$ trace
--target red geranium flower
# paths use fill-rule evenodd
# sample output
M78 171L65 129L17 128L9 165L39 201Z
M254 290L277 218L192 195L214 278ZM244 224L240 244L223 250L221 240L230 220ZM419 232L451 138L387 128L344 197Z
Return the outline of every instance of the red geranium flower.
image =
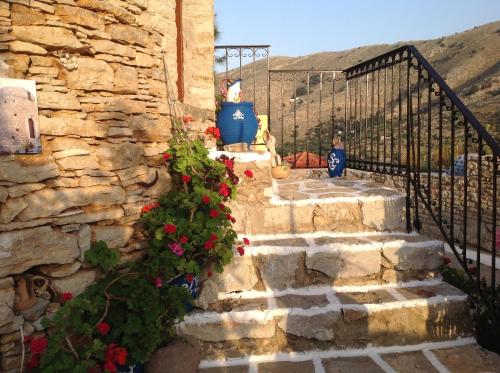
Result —
M194 278L192 274L186 274L185 278L187 282L191 283L192 281L193 283L193 278Z
M252 178L254 175L252 170L248 169L244 171L244 175L250 178Z
M245 253L244 247L241 247L241 246L237 248L237 250L240 256L243 256Z
M451 259L449 257L445 256L443 258L443 264L446 265L450 264L451 263Z
M48 344L48 340L46 338L40 337L42 338L33 338L31 341L30 346L30 350L32 354L42 354L45 350L46 349Z
M96 328L97 328L98 332L103 336L107 335L110 329L110 325L109 324L105 322L102 322L98 324Z
M226 207L223 203L219 203L218 206L221 211L224 211Z
M108 361L104 363L103 368L106 372L115 373L117 372L117 368L115 364L109 361Z
M207 205L208 204L209 204L211 200L209 196L205 195L202 198L202 203Z
M26 344L30 344L34 337L32 336L25 336L24 339L23 343Z
M228 197L230 193L230 189L228 185L225 183L221 183L219 186L219 194L225 197Z
M214 242L209 240L205 242L204 247L206 250L210 250L214 248L215 246Z
M249 242L248 238L243 238L243 241L245 245L250 245L250 240Z
M186 124L190 123L193 119L193 117L191 115L187 114L182 117L183 123Z
M68 292L63 292L65 293L62 293L61 297L61 301L64 303L71 300L73 297L72 293Z
M173 156L169 153L165 153L163 154L163 158L166 162L167 161Z
M126 364L126 360L128 353L125 348L119 346L115 343L111 343L113 344L108 345L105 352L105 359L107 362L116 363L122 365Z
M165 224L163 228L165 233L170 234L172 234L176 232L176 226L172 224Z
M30 359L27 364L26 367L30 371L39 366L40 362L41 355L39 354L32 354Z
M219 212L215 209L211 209L209 213L209 216L212 218L217 218L219 216Z
M189 242L189 238L188 237L183 235L183 236L180 237L179 240L181 244L185 244Z
M154 203L149 204L143 207L141 211L143 213L147 213L153 209L154 209L160 206L158 202L154 202Z
M182 177L181 178L183 183L187 183L190 182L191 178L191 176L187 175L182 175Z
M225 158L224 163L227 169L232 170L233 170L234 166L234 159L226 159Z
M208 127L205 132L205 134L210 135L211 135L217 139L221 138L220 137L220 132L219 128L213 127Z
M209 241L214 241L218 240L218 236L216 234L212 233L209 239Z

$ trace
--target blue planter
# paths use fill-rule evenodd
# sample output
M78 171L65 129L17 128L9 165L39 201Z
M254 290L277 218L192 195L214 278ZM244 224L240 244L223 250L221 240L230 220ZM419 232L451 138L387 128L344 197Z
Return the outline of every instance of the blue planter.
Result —
M194 276L193 281L190 282L186 280L184 276L182 276L175 279L170 282L170 285L182 286L184 287L190 292L193 299L196 299L197 297L198 292L199 288L199 278ZM192 310L192 305L188 303L185 304L186 308L187 313L188 312Z
M338 149L332 148L332 149L327 158L328 172L330 177L341 177L345 168L346 161L345 150L343 149Z
M258 128L258 122L253 109L253 103L249 102L242 102L238 103L228 102L224 102L221 106L221 110L218 115L217 120L217 127L219 128L222 141L226 145L238 143L246 143L250 144L255 138Z

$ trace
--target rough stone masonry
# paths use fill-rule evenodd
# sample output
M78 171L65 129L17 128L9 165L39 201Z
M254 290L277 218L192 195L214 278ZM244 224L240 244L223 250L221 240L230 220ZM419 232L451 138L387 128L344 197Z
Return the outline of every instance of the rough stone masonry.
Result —
M94 241L103 240L121 252L123 262L140 258L144 246L140 234L134 227L142 207L169 188L169 178L160 155L165 151L171 128L162 53L165 53L171 85L175 95L182 88L184 110L192 115L201 128L213 119L213 0L8 0L0 2L0 76L36 80L43 153L35 156L0 156L0 371L7 372L19 371L21 350L20 325L26 334L43 333L40 319L58 308L44 288L37 289L35 304L21 313L15 309L15 290L22 276L43 276L61 291L78 294L95 279L96 273L82 264L83 254ZM158 174L158 181L151 187L144 186L156 180Z

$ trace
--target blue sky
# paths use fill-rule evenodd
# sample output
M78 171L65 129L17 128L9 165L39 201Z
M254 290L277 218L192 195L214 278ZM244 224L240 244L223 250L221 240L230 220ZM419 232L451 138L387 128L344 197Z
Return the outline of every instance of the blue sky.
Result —
M215 44L272 44L272 55L298 56L323 51L343 50L365 45L435 38L466 30L478 25L500 20L500 0L420 0L416 1L402 0L357 0L351 1L319 0L214 0L221 37Z

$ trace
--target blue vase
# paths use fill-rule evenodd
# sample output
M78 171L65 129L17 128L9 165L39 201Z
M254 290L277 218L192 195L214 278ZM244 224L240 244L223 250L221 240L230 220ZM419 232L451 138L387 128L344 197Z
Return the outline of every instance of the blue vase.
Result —
M237 103L229 102L222 103L220 111L217 118L217 127L219 128L222 141L226 145L238 143L245 143L250 144L255 138L258 128L258 122L253 109L253 102L241 102Z
M327 158L328 172L330 177L341 177L345 168L346 162L345 149L338 149L332 148L332 149Z

